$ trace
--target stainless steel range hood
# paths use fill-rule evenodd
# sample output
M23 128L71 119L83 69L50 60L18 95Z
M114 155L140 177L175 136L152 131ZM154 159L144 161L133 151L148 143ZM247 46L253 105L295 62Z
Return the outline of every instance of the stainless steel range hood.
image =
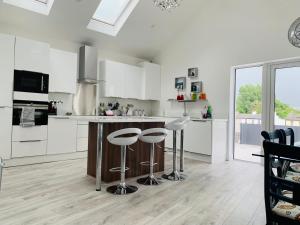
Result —
M79 59L79 77L78 82L83 83L89 83L93 84L97 83L97 49L93 47L89 46L82 46L81 48L80 46Z

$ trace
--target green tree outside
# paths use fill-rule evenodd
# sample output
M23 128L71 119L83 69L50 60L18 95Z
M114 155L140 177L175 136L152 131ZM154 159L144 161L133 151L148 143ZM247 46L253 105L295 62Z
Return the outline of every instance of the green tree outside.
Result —
M238 97L237 95L236 104L236 111L242 114L253 114L255 111L258 115L259 114L261 113L262 105L261 106L262 98L262 91L261 85L254 85L250 84L252 85L245 85L240 87ZM300 114L300 111L293 108L277 99L275 101L275 109L276 113L279 118L283 119L287 118L288 115L293 114Z

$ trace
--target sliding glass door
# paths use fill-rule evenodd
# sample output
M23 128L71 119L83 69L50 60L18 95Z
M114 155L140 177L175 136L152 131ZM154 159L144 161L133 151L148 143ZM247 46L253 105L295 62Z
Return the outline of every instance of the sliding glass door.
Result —
M293 128L295 135L295 142L300 141L300 59L296 60L290 60L257 64L257 65L242 66L234 67L232 71L231 88L231 102L229 130L229 158L231 158L231 153L234 159L256 162L262 162L262 158L252 156L252 154L259 154L262 150L261 146L262 142L262 138L260 134L262 130L272 131L278 129Z

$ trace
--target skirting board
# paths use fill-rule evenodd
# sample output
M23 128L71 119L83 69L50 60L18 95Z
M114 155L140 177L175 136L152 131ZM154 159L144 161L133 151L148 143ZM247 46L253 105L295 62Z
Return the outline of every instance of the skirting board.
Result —
M7 167L20 166L33 164L46 163L58 161L62 161L66 160L83 158L87 158L87 152L85 151L83 152L78 152L62 154L52 155L37 156L31 157L16 158L7 160L5 160L5 164L4 168Z
M184 153L184 157L187 158L197 160L208 163L212 163L212 156L196 153L193 153L191 152L185 151ZM172 154L172 149L168 148L165 148L165 149L168 154ZM178 148L177 153L177 157L179 157L179 152L180 152Z

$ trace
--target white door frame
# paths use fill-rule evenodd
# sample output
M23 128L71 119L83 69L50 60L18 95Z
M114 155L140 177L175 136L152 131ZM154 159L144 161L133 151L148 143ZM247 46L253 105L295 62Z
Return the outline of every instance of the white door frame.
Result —
M281 68L292 67L286 65L300 65L300 57L292 58L271 61L242 65L236 66L232 66L230 74L230 89L229 112L228 139L227 155L226 160L230 161L234 159L235 125L235 106L236 70L239 69L253 67L263 67L262 81L262 102L265 104L262 104L262 129L269 131L273 130L274 124L274 108L275 86L275 78L274 73L276 68L280 68L279 66L283 66Z

